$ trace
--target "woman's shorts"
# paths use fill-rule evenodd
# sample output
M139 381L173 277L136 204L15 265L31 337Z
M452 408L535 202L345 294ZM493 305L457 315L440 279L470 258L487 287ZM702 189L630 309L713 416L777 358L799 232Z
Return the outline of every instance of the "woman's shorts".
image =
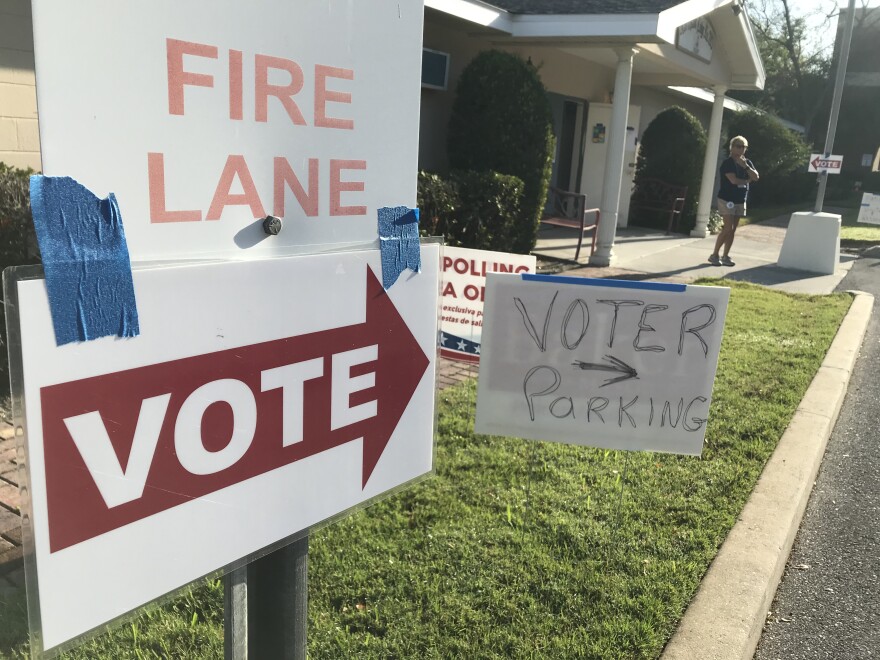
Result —
M717 209L722 216L729 216L744 217L746 214L746 204L737 204L718 198L717 201Z

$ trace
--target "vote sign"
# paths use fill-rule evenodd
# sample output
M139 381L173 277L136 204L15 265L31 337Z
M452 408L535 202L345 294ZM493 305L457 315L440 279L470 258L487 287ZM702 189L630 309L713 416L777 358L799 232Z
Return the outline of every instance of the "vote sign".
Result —
M701 453L729 294L728 288L658 283L641 283L587 278L489 274L487 280L482 350L475 430L480 433L548 440L615 449L646 450L696 455Z
M838 155L811 154L808 168L808 172L825 172L829 174L838 174L841 172L843 156Z
M441 332L439 341L441 356L450 359L469 362L479 362L483 317L483 305L486 275L491 272L519 273L536 271L536 256L444 246L441 273Z
M73 177L101 198L113 191L120 206L131 256L134 261L205 255L234 257L316 251L315 245L369 243L377 240L377 208L415 205L423 7L421 2L312 0L303 2L216 0L208 1L143 0L121 3L110 0L41 0L32 4L43 174ZM261 221L268 213L283 218L283 230L276 236L266 236Z
M133 271L142 335L128 339L109 338L56 346L43 280L20 281L17 286L26 413L25 429L33 535L28 552L35 556L37 597L44 649L52 648L201 577L423 475L432 469L434 358L436 350L439 246L423 246L421 275L401 279L388 293L381 288L381 256L376 250ZM301 284L322 281L321 288Z

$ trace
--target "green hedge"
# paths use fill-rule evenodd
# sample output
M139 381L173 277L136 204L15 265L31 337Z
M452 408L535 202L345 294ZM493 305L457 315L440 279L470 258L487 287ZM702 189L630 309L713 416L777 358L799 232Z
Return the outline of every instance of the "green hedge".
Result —
M40 260L31 215L29 189L29 177L34 171L17 169L0 162L0 272L10 266L38 263ZM0 305L0 398L9 394L9 378L7 357L5 305Z
M417 203L420 214L419 218L420 232L423 236L447 236L454 221L458 202L457 192L451 181L445 179L439 175L420 170L418 177Z
M768 204L807 202L811 197L815 200L816 188L816 175L806 173L810 152L810 148L801 136L787 128L776 118L769 114L753 111L745 111L734 115L727 125L727 141L738 134L748 139L749 147L746 155L755 165L760 174L760 180L751 184L749 192L749 205L753 207Z
M449 126L448 143L449 162L451 169L501 173L518 177L523 182L523 196L518 217L511 230L513 239L510 250L527 255L535 246L541 214L546 201L555 141L553 134L552 113L546 91L534 66L513 54L493 50L482 52L470 62L459 78Z
M657 178L672 184L688 186L688 191L678 228L682 232L689 232L695 225L698 198L706 147L706 133L699 121L690 113L681 107L673 106L659 113L643 132L635 176L637 186L639 180L645 178ZM639 211L633 217L634 224L665 229L668 218L666 213Z
M39 262L38 252L31 215L29 191L29 178L33 170L16 169L0 162L0 270L12 266Z
M446 178L426 172L419 172L418 199L422 232L428 235L443 235L449 245L479 249L510 252L515 251L516 235L514 228L521 216L521 206L523 198L523 183L519 178L494 172L454 171Z

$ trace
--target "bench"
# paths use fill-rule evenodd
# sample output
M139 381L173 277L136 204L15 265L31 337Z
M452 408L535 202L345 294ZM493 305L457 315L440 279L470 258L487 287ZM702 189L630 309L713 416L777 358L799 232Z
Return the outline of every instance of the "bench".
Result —
M636 181L630 203L630 211L639 210L661 213L668 218L666 233L670 233L680 217L685 203L688 187L669 183L655 178L644 178Z
M540 222L548 225L575 229L579 231L578 245L575 254L575 261L578 261L584 234L590 230L594 230L590 250L590 256L595 249L600 218L600 208L586 208L586 195L562 190L551 186L548 190L548 198L545 213Z

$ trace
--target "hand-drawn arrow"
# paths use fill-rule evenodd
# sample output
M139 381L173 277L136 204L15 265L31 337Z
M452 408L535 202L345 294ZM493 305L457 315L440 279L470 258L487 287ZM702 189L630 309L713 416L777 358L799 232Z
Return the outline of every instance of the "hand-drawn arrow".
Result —
M636 370L621 360L610 355L606 355L604 359L611 364L594 363L577 360L572 364L582 370L589 370L618 372L623 375L606 380L601 387L634 378L638 379L638 374Z

